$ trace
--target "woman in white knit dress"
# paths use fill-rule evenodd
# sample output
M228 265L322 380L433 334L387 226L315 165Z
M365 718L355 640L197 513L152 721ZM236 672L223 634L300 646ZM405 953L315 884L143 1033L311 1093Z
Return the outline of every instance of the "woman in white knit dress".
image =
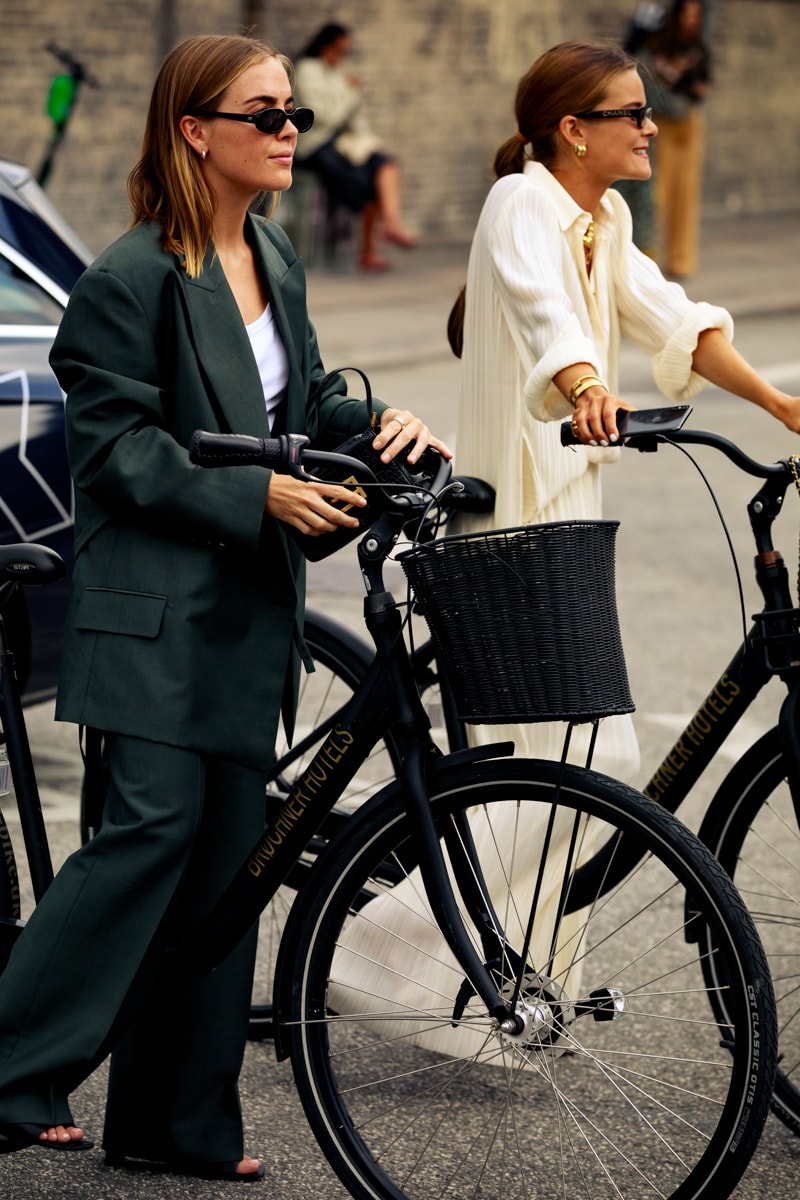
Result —
M471 250L462 319L458 303L449 323L451 342L464 361L456 459L459 472L486 478L498 491L493 515L465 520L458 532L561 520L601 518L600 466L618 457L616 411L633 407L617 396L620 337L625 334L651 356L655 382L671 403L687 401L708 379L764 408L796 432L800 427L800 402L763 381L731 346L732 321L725 309L690 302L681 286L666 281L655 264L633 245L630 210L611 185L615 180L649 178L648 145L657 132L634 61L609 45L565 43L546 52L520 81L516 101L517 129L496 153L496 180L481 212ZM415 876L366 908L372 927L343 939L347 950L337 962L337 979L359 982L363 992L333 987L331 1004L342 1011L369 1007L369 996L389 997L412 1012L446 1007L461 976L445 953ZM549 723L471 728L472 742L514 739L519 755L560 758L566 725ZM639 753L629 716L602 721L593 766L623 779L635 770ZM561 876L554 870L552 894L540 898L531 962L546 958ZM425 1045L458 1055L471 1052L470 1038L463 1028L444 1028L434 1036L423 1017L418 1026ZM565 951L554 972L563 986L576 986L569 964L579 943L579 914L560 924L559 943ZM399 983L405 965L424 954L426 987ZM530 829L525 840L528 873L535 879L543 831ZM560 445L560 422L571 415L584 446L571 452ZM551 843L552 862L562 859L570 829L568 822ZM475 841L498 838L497 826L490 833L474 818ZM570 757L581 761L587 738L574 739ZM517 865L514 890L531 895Z
M650 176L649 145L658 130L645 106L644 87L632 59L612 46L568 42L546 52L520 80L516 100L517 130L500 146L495 159L496 177L479 219L470 254L463 320L452 339L463 338L463 366L457 442L457 470L487 479L498 490L495 511L488 517L465 519L459 531L601 516L601 464L617 458L615 412L632 406L618 396L620 338L623 333L651 357L654 381L670 403L686 402L710 380L766 409L794 430L800 421L800 402L762 381L730 344L734 324L725 309L691 302L678 284L667 282L656 266L632 242L630 210L611 184L618 179L646 179ZM639 759L629 717L603 722L594 765L617 777L630 778ZM564 726L539 725L488 730L486 736L513 735L521 754L559 757ZM585 448L568 453L559 444L560 421L573 415Z

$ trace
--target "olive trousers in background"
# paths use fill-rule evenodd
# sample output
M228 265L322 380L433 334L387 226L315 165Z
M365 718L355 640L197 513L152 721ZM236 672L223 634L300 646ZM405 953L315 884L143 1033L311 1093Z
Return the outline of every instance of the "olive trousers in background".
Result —
M660 266L669 277L686 278L697 273L699 257L698 253L701 209L702 175L705 152L705 116L701 107L693 107L687 117L679 120L656 114L659 132L654 145L655 166L654 183L654 196L658 221L660 246Z
M68 859L32 917L0 980L0 1123L74 1124L67 1097L115 1047L111 1066L104 1143L109 1151L161 1161L224 1162L242 1158L242 1124L237 1083L245 1048L256 944L255 927L214 973L186 988L159 989L161 951L211 908L264 828L265 773L181 749L118 735L107 736L111 781L100 834Z

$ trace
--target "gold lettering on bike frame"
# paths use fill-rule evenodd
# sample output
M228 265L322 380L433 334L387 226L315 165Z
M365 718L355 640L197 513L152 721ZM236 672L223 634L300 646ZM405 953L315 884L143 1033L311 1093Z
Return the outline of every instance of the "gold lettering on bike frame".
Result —
M5 867L11 889L10 899L12 906L12 911L18 912L20 903L20 891L17 871L10 834L4 821L0 825L0 852L5 862Z
M255 877L260 876L264 867L274 856L286 837L303 815L319 789L330 778L330 769L341 761L355 740L350 731L337 725L319 750L303 776L296 781L291 792L281 807L276 817L267 827L248 862L247 869Z
M655 800L659 799L689 761L717 723L726 713L736 697L742 692L738 683L724 673L714 688L644 789L644 794Z

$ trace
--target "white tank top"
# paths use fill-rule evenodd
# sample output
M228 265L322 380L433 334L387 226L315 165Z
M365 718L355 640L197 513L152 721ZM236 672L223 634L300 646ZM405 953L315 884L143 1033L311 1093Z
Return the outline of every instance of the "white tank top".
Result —
M261 316L254 322L245 326L253 350L263 389L269 425L271 431L275 413L283 397L288 380L288 360L284 346L276 327L269 303Z

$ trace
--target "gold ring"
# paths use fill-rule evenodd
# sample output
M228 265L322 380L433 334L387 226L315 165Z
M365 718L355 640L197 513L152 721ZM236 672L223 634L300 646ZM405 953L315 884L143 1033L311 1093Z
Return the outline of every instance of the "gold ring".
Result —
M571 431L574 436L577 437L579 436L578 425L577 427L577 422L574 418L571 423Z

